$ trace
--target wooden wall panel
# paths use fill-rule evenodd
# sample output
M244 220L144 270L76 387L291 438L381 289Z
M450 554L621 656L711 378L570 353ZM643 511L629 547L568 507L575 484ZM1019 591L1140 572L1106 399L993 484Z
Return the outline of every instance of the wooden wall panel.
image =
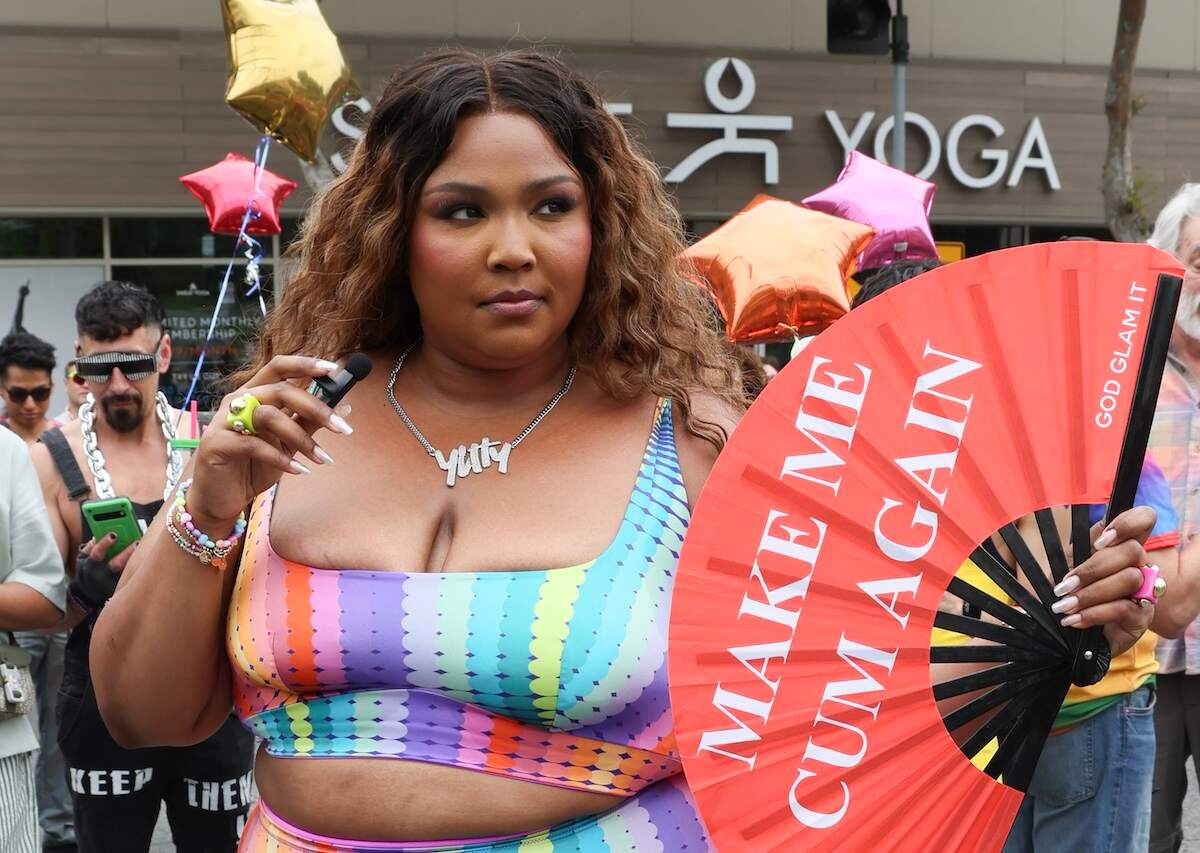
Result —
M218 33L187 31L158 32L13 30L0 33L0 207L11 209L144 207L199 211L176 177L215 162L229 150L251 155L258 135L223 103L224 47ZM943 140L952 122L965 115L984 112L1003 122L1006 136L992 143L977 129L964 137L963 162L970 173L981 174L991 166L973 158L983 143L1014 153L1033 115L1041 118L1063 187L1051 193L1039 172L1028 173L1020 186L970 190L953 180L943 158L934 178L939 186L933 215L943 221L1050 222L1093 223L1101 221L1100 166L1107 134L1102 108L1105 79L1103 69L937 61L917 61L910 70L908 107L930 118ZM685 213L723 215L737 210L758 191L798 200L833 181L841 164L841 150L823 112L835 108L848 129L865 110L877 113L862 147L872 152L875 128L891 111L892 70L888 62L742 50L757 78L757 96L745 113L791 115L793 131L761 133L779 145L781 182L773 187L762 183L762 159L747 155L727 155L710 162L674 191ZM666 112L714 112L703 92L703 73L720 52L703 49L573 45L563 55L598 81L607 98L634 103L628 127L666 170L720 132L666 127ZM1135 158L1151 211L1183 179L1200 175L1200 73L1142 71L1135 86L1146 102L1135 126ZM441 42L355 37L341 40L368 97L376 97L395 66ZM274 170L302 182L296 158L275 146L269 165ZM911 133L910 168L925 157L924 139ZM308 194L299 191L286 207L300 210ZM341 140L328 132L325 149L330 153Z

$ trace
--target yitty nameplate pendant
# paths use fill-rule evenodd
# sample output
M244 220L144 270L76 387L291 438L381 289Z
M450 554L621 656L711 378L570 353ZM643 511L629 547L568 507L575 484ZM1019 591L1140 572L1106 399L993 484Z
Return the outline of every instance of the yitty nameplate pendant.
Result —
M453 487L458 479L462 479L473 473L479 473L495 464L499 474L506 474L512 446L509 442L492 441L485 437L481 441L468 446L460 445L445 456L439 449L434 451L435 459L440 468L446 472L446 486Z

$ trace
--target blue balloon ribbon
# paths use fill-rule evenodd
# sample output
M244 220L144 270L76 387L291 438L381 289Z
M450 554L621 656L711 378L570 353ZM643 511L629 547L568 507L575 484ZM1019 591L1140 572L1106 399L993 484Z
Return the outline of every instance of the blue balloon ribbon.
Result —
M249 224L262 216L257 204L258 199L264 195L260 187L261 177L268 156L271 139L270 135L263 135L256 148L254 163L254 191L247 203L235 244L234 251L226 268L207 331L186 396L180 408L180 418L193 398L229 284L239 251L245 245L244 255L247 259L246 280L251 286L246 295L257 294L262 312L266 316L266 306L260 290L259 267L263 252L261 242L246 234Z

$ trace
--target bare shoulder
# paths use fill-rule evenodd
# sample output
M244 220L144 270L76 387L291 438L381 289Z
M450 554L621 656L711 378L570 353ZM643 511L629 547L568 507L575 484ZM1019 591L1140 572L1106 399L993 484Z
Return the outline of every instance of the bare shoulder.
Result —
M684 418L678 416L674 422L676 446L681 470L690 505L694 506L702 488L719 454L717 448L707 440L688 431ZM692 418L715 426L724 431L726 437L731 436L743 413L708 392L696 392L691 395Z
M48 503L51 497L64 493L65 486L47 446L40 441L34 443L30 449L34 465L42 485L43 491ZM83 458L83 443L79 420L75 419L59 428L77 459Z
M59 427L59 428L72 450L78 454L82 452L83 444L81 426L81 421L77 418Z
M48 506L53 503L51 498L56 497L62 484L61 480L47 446L40 442L36 442L29 447L30 456Z

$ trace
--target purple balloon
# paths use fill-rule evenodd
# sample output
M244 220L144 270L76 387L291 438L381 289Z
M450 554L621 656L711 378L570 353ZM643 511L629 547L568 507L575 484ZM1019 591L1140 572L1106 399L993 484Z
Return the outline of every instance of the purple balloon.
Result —
M884 164L856 150L850 156L836 182L822 191L803 200L806 207L870 226L876 230L876 235L859 257L858 268L867 269L883 266L902 259L937 258L937 251L927 218L937 189L934 184Z

